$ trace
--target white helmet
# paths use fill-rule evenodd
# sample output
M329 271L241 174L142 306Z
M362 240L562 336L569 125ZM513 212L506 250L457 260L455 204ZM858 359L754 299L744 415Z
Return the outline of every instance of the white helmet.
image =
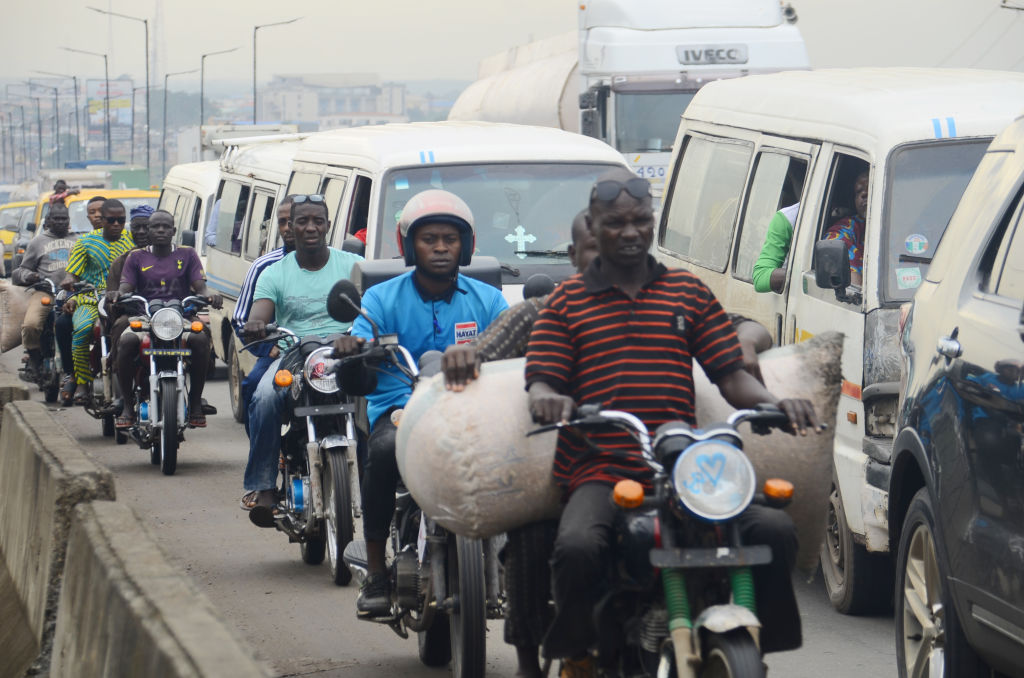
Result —
M410 199L403 208L398 224L397 237L400 251L404 256L406 265L415 265L415 253L412 238L415 228L426 223L443 223L455 226L460 233L462 244L459 265L466 266L470 264L475 246L474 220L471 210L463 200L451 192L435 189L430 189L417 194Z

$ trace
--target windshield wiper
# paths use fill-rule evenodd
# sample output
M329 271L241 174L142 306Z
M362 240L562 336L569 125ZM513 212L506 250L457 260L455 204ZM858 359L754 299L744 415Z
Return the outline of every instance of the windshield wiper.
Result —
M502 271L508 273L514 277L520 277L521 273L519 269L509 264L505 263L501 263L500 267Z
M932 257L919 256L907 254L900 254L897 260L901 263L909 263L928 264L932 261Z
M568 250L518 250L513 253L518 255L521 254L529 256L546 257L568 257Z

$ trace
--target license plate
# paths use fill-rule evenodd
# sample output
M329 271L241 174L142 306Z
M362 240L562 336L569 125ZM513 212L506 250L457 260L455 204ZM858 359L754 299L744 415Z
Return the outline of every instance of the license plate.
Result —
M661 568L676 568L683 569L717 567L734 567L759 565L771 562L771 551L768 545L754 545L741 547L652 549L650 553L650 561L653 566Z
M186 348L176 349L156 349L150 348L148 349L143 349L142 354L148 356L179 356L186 357L191 355L191 349Z

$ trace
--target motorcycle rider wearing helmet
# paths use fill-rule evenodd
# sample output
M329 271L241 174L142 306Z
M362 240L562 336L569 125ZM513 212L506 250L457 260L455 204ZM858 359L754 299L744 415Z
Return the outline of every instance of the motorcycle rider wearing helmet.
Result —
M412 271L370 288L362 299L363 310L377 323L381 334L395 334L416 361L429 350L443 351L449 345L473 340L508 307L499 290L487 284L459 274L459 267L470 264L474 247L473 215L463 199L445 190L427 190L412 197L403 209L398 226L399 247ZM382 617L390 612L389 582L386 565L385 548L395 504L395 491L399 476L395 455L395 412L405 405L412 391L392 374L383 374L375 381L376 373L366 369L362 361L352 361L340 372L341 383L348 393L367 393L370 434L362 487L364 537L367 545L368 575L357 600L357 615L367 617ZM360 317L354 322L352 335L339 338L334 344L335 354L340 357L358 354L364 342L374 336L368 320Z

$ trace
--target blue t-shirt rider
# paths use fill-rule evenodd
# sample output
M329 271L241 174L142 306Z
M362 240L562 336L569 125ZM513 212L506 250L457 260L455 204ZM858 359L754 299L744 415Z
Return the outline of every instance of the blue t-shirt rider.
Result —
M474 247L473 215L463 199L445 190L428 190L413 196L404 207L398 225L399 248L413 270L391 280L371 287L362 299L363 311L377 323L380 334L397 334L398 341L417 361L429 350L443 351L449 345L470 341L487 328L508 306L498 289L457 273L460 266L469 265ZM405 405L411 394L410 387L391 373L380 374L373 385L373 372L367 371L361 361L354 361L343 370L340 379L349 393L371 390L367 396L371 430L362 486L364 536L367 544L368 574L357 600L357 614L362 617L381 617L390 613L390 584L386 568L385 547L395 503L395 492L399 476L395 455L395 426L391 414ZM337 356L358 354L364 341L373 338L373 331L367 319L359 317L353 325L352 335L339 338L334 345Z

